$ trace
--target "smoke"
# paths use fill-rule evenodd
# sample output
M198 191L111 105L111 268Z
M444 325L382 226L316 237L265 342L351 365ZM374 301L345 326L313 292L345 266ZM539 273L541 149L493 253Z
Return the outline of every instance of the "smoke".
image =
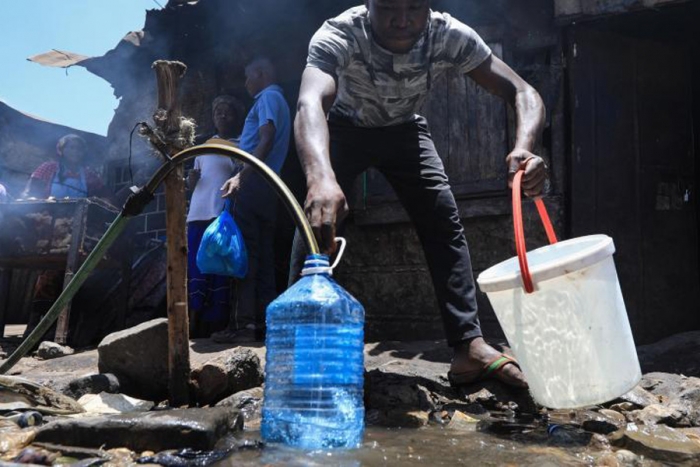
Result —
M155 105L155 79L150 67L152 62L160 59L181 61L189 67L182 84L183 112L197 121L197 135L205 135L213 132L210 108L212 100L219 94L233 95L249 106L252 102L244 88L244 65L255 56L268 56L275 64L280 82L292 107L296 99L301 75L305 66L308 44L311 37L326 19L333 17L352 7L363 4L362 0L201 0L194 4L185 3L147 12L143 31L122 42L113 50L87 64L87 68L111 82L121 102L109 131L109 139L116 144L110 151L110 158L121 158L128 154L128 133L138 121L150 121ZM550 0L488 0L432 0L433 9L447 12L473 27L505 25L513 32L513 12L535 8ZM137 140L133 148L136 159L150 149ZM528 21L520 21L520 29Z
M38 166L47 161L54 160L56 153L56 146L59 139L69 133L77 133L86 141L88 149L88 164L98 169L102 162L102 156L105 152L106 139L101 136L79 131L60 125L44 121L22 113L0 101L0 181L5 187L12 198L19 198L24 189L31 174Z

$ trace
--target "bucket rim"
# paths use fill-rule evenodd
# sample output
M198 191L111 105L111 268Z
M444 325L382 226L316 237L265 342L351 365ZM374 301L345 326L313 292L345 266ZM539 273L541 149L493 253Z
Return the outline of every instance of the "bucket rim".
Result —
M603 234L595 234L586 236L577 237L539 248L527 253L528 255L548 249L562 248L573 244L597 240L589 246L556 261L552 260L545 263L530 267L530 271L536 291L538 283L559 277L586 268L604 260L612 255L615 251L614 243L612 238ZM488 293L520 288L524 290L517 255L499 263L483 271L477 278L477 282L482 292ZM502 267L508 263L512 263L517 267L513 270L496 275L495 270Z

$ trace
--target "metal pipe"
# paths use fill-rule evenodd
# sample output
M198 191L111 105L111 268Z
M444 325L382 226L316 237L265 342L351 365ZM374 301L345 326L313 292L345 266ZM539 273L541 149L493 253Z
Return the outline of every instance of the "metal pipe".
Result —
M31 350L54 323L67 303L71 300L110 247L125 227L130 218L138 215L153 197L155 191L169 173L177 166L199 155L221 155L244 161L257 170L282 199L303 237L310 253L316 254L320 252L312 230L301 208L289 189L274 171L254 156L233 146L227 140L211 140L211 143L186 149L175 155L161 166L141 190L130 196L121 212L112 223L103 236L49 310L30 334L0 367L0 374L5 374L25 355Z
M256 157L234 146L226 140L215 139L202 145L186 149L173 156L171 161L167 162L160 167L144 187L145 190L152 194L177 164L183 163L200 155L214 154L223 155L240 160L253 166L282 199L289 213L292 217L304 240L308 251L312 254L319 254L320 251L314 235L302 209L289 189L274 171Z

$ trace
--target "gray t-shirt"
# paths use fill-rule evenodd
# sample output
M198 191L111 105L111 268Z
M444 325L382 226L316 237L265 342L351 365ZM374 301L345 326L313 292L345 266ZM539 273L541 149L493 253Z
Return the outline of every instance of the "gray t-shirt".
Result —
M410 51L404 54L391 53L373 41L367 8L362 5L348 10L335 18L326 21L310 40L307 66L318 68L332 75L337 81L337 98L331 110L332 114L350 119L355 125L365 127L378 127L399 124L415 120L433 82L443 73L452 67L465 74L479 66L491 55L491 51L478 34L469 27L447 14L431 11L426 32Z

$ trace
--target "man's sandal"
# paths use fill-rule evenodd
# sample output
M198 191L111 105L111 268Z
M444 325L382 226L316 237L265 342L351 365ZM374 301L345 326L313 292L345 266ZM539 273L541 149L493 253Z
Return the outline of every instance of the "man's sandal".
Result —
M456 373L448 372L447 376L450 384L454 389L464 386L489 379L493 379L506 365L511 364L515 365L519 369L521 369L516 360L505 354L501 354L480 369ZM506 384L505 381L498 379Z

